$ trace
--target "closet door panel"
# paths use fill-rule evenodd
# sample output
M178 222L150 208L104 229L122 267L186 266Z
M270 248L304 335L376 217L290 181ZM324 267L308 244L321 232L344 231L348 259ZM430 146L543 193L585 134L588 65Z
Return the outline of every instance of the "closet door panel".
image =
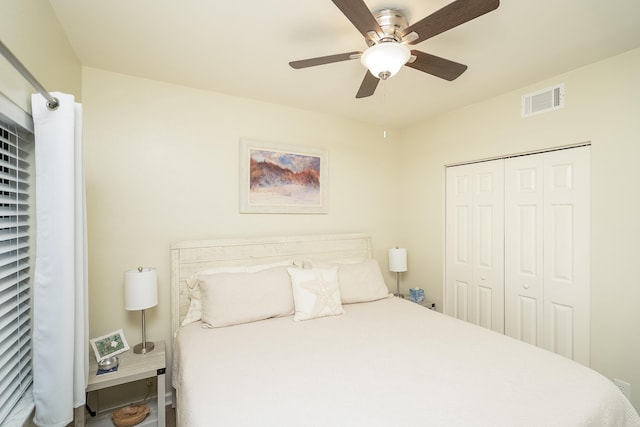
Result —
M473 274L475 311L475 323L479 325L498 332L504 333L504 160L495 160L475 164L475 190L473 200L474 213L473 256L474 263Z
M574 213L572 204L552 204L549 206L550 228L549 233L551 240L548 247L551 251L549 259L551 268L550 275L554 280L569 283L573 282L574 238L573 240L574 228Z
M518 244L519 263L518 270L522 275L535 276L538 271L538 267L541 261L538 251L540 244L539 240L540 228L540 216L541 206L535 203L531 204L522 203L515 208L516 214L517 228L520 234L517 238Z
M471 241L470 230L470 220L471 216L470 212L471 208L469 205L460 205L455 207L455 220L454 227L455 233L453 242L454 242L455 263L470 268L470 250L469 245Z
M446 194L446 237L445 242L446 250L445 293L445 302L444 313L465 321L470 320L469 303L469 297L472 278L471 249L472 238L471 234L472 218L472 169L448 168L446 178L447 189Z
M590 324L589 243L589 147L581 147L573 149L545 153L544 159L545 163L544 242L545 285L544 304L544 347L588 366L590 361Z
M477 294L476 299L477 304L476 308L477 318L475 323L491 330L495 324L494 318L493 299L496 297L492 285L495 279L491 278L487 283L487 277L490 276L495 264L494 257L494 235L495 231L493 226L495 213L492 205L481 205L476 208L476 245L475 252L477 256L475 268L474 281L477 285L476 290Z
M478 302L477 311L478 314L477 319L477 324L488 329L493 329L496 323L493 317L497 311L493 309L492 301L495 297L495 293L491 288L479 286L477 290L478 293L477 298Z
M537 299L521 295L518 299L517 316L518 316L517 321L512 325L507 321L506 325L517 327L517 331L514 335L513 330L511 335L523 341L536 346L541 341L538 336L542 328L539 327L538 312L541 305Z
M574 311L573 307L560 304L552 303L550 306L551 317L548 322L551 326L547 345L550 350L571 359L575 359L574 342L573 338L578 332L574 326Z
M543 203L544 199L543 182L543 159L538 154L507 159L505 163L505 234L505 334L537 346L543 346L543 294L544 286L543 263Z
M493 161L447 168L446 231L445 313L454 317L504 333L504 294L503 282L504 278L503 225L504 210L503 187L503 160Z
M452 315L460 320L469 321L468 312L469 314L468 304L469 282L457 281L455 283L454 293L452 301L455 307Z

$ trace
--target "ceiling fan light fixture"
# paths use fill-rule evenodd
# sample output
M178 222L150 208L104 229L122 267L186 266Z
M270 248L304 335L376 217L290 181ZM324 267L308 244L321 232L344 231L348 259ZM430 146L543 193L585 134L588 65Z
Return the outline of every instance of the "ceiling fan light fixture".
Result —
M361 59L362 64L370 71L372 75L383 80L393 76L398 72L403 65L407 63L411 55L409 48L405 45L394 41L390 41L377 44L370 47L362 54Z

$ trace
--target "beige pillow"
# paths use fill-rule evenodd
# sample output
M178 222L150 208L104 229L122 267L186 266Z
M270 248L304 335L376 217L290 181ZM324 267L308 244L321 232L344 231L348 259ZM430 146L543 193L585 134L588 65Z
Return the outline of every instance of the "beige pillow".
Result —
M389 297L390 294L383 277L378 262L374 259L368 259L364 261L355 263L330 263L313 261L313 267L326 268L330 266L337 266L340 286L340 291L343 304L373 301Z
M337 267L325 269L314 268L310 269L303 269L287 268L291 278L295 309L294 320L298 321L318 318L322 317L342 314L343 312L341 301Z
M290 278L286 267L277 267L252 273L231 273L205 274L199 276L202 302L202 320L205 327L213 328L233 325L293 314L294 308Z
M189 308L187 313L180 326L185 326L196 321L201 320L202 311L200 285L198 279L200 275L227 273L256 272L271 268L278 266L290 266L294 265L294 259L265 264L251 265L220 267L212 268L197 272L186 281L190 300Z
M351 303L365 302L377 300L389 297L390 293L384 280L377 261L372 259L360 263L354 264L344 264L339 267L339 273L340 287L342 298L342 302L346 304Z

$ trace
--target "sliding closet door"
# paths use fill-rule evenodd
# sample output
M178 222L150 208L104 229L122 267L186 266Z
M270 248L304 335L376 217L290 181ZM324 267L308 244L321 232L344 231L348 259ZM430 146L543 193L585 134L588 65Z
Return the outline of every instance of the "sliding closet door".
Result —
M505 330L506 334L558 353L588 366L590 341L589 306L589 147L575 148L509 159L505 161L505 226L506 230L505 249Z
M500 332L504 332L504 231L503 160L484 162L447 168L446 183L446 257L445 314Z

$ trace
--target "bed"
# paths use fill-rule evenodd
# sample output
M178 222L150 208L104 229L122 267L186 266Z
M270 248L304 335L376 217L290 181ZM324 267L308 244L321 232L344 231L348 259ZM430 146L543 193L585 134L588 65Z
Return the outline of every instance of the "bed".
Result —
M610 381L593 370L545 350L447 316L388 294L376 262L372 258L371 238L362 234L179 242L171 246L172 277L173 383L176 393L178 426L418 426L640 426L640 418L629 402ZM280 283L288 279L289 291ZM335 304L336 292L343 304Z

